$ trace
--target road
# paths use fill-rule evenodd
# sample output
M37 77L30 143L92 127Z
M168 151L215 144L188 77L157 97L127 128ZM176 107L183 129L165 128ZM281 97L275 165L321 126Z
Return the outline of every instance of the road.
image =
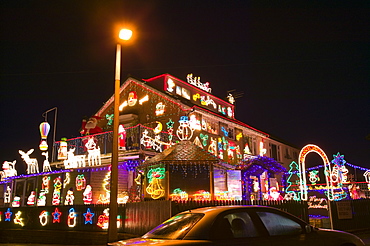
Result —
M0 246L79 246L77 245L72 245L54 244L37 244L19 243L0 243ZM366 246L370 246L370 228L369 230L363 231L354 232L352 233L360 237L364 242ZM107 246L105 245L93 245L96 246Z

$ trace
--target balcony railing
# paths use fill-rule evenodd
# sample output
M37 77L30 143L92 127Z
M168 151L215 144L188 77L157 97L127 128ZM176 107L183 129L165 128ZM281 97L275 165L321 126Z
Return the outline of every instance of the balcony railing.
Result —
M121 142L119 143L124 145L120 146L120 151L147 150L158 152L162 151L167 147L171 145L171 143L175 143L179 140L177 136L163 131L157 134L154 133L153 129L139 124L132 127L125 128L125 136ZM111 131L102 133L74 138L66 140L67 144L66 150L75 149L74 155L85 155L87 152L86 144L89 139L93 138L97 149L99 146L102 155L104 155L112 153L112 148L113 132ZM54 156L51 157L51 162L57 162L62 160L59 156L61 149L62 140L54 143Z

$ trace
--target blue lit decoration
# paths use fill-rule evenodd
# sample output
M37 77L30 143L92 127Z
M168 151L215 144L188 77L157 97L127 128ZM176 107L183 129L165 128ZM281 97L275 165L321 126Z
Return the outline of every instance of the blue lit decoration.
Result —
M242 170L243 196L243 200L249 200L250 196L252 193L253 183L253 179L250 178L250 176L260 176L263 172L267 172L269 178L274 177L276 173L284 173L287 171L285 168L272 158L265 156L257 156L257 157L246 160L237 166L238 169Z
M5 213L4 212L5 216L5 220L3 221L11 221L12 212L11 212L9 207Z
M86 213L83 213L84 219L85 217L85 222L83 223L87 224L89 223L91 224L93 223L92 218L94 217L95 213L93 213L90 211L90 207L89 209L88 207Z
M23 175L14 176L6 178L6 180L5 181L1 181L0 184L7 183L9 183L10 180L24 178L39 176L56 174L68 172L72 172L71 171L70 169L67 169L63 170L59 170L48 172L38 173L34 173L25 175L21 174Z

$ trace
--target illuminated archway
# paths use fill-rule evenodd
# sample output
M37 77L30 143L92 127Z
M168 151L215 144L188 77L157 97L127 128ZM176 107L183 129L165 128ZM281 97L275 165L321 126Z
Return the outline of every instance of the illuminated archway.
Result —
M302 148L300 152L299 157L300 186L301 200L307 200L307 191L306 174L305 159L308 153L314 152L318 154L322 159L324 163L325 176L327 189L327 196L329 200L333 200L334 198L333 191L333 187L329 179L329 177L331 173L331 169L329 160L324 151L317 146L312 144L309 144Z

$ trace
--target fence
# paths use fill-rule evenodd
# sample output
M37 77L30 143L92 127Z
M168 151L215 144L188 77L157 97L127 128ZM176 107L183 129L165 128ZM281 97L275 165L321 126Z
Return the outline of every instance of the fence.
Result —
M74 206L56 206L34 207L4 208L0 208L0 229L43 230L76 231L85 231L102 232L106 231L108 219L106 210L109 205L78 205ZM149 201L119 205L118 210L118 231L136 235L141 235L177 213L190 209L208 206L237 205L262 205L275 207L291 213L308 222L308 211L306 202L282 201L227 201L189 202L179 203L166 200L160 200L158 201ZM19 224L23 222L23 227Z
M333 227L335 229L349 231L359 229L370 229L370 199L358 199L356 200L349 200L333 202L331 204L331 211Z

